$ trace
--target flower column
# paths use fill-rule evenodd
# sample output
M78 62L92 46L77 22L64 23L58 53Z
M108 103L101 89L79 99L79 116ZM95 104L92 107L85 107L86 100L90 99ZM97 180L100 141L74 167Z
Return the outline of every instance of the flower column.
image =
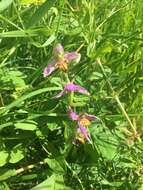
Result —
M58 69L64 72L67 72L69 65L72 61L74 61L78 63L80 60L80 54L75 51L73 52L64 52L64 49L62 45L61 44L57 44L54 48L53 51L53 55L51 63L45 68L43 73L44 77L47 77L48 76L56 70ZM90 144L91 140L90 135L88 131L88 127L90 126L90 122L96 118L94 115L82 114L77 115L72 109L69 101L68 115L73 121L77 121L76 130L75 138L73 142L75 143L77 141L81 143L85 143L85 141L88 141ZM70 98L72 95L72 93L77 92L82 94L89 95L89 92L84 88L72 82L71 83L67 74L67 82L64 86L62 91L52 98L58 98L62 96L66 93L70 93Z

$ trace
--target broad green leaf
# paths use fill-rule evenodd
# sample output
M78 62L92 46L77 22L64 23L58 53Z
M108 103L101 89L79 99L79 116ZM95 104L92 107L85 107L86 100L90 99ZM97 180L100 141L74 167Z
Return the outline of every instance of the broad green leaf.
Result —
M49 166L55 173L64 173L64 170L60 163L61 162L57 162L59 161L55 159L51 159L47 158L46 160L45 158L45 161Z
M32 131L35 130L36 130L37 126L35 124L31 123L18 123L14 124L17 129L28 130Z
M11 177L16 175L17 174L15 169L11 169L5 168L6 169L1 169L0 172L0 181L2 181L7 179Z
M40 184L32 188L31 190L73 190L72 188L65 186L64 182L63 177L62 175L56 175L54 174L46 180Z
M8 160L7 160L9 156L8 152L7 152L3 150L4 151L0 151L0 167L4 166L7 162L8 164Z
M107 160L111 160L115 158L114 157L118 155L117 149L118 145L118 142L116 138L109 130L110 129L106 129L106 131L104 131L104 133L99 129L101 128L94 129L96 128L92 127L93 128L92 135L96 138L94 139L95 143L96 147L97 147L97 151L99 151L103 157L107 159Z
M1 12L7 8L13 1L14 0L1 0L0 3L0 12Z
M47 125L50 130L52 131L57 130L58 126L56 123L48 123Z
M96 163L98 161L99 157L99 155L96 149L94 148L96 147L92 148L94 147L90 144L85 144L84 147L85 153L86 155L85 156L87 157L87 161L90 163Z
M10 158L9 162L12 163L16 163L20 161L20 160L24 158L24 153L23 148L21 144L19 144L14 147L13 148L10 154Z
M97 145L103 157L105 157L107 159L112 160L117 154L117 147L113 145L109 142L110 143L102 141L102 143L98 141L97 140Z

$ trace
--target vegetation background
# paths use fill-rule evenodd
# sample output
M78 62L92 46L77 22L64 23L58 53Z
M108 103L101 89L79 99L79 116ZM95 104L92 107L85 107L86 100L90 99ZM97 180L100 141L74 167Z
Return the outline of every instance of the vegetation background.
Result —
M143 0L45 0L0 0L0 7L0 124L0 190L119 190L143 190L143 146L142 142L143 88ZM74 97L76 113L85 112L96 115L99 119L92 123L90 130L92 140L92 144L85 143L77 146L72 144L70 138L70 131L74 124L68 117L66 110L67 103L65 97L55 100L51 99L61 88L61 76L58 71L49 77L43 78L43 69L49 62L52 56L52 51L54 46L57 42L61 43L67 51L77 50L80 46L81 60L79 64L74 64L70 66L69 74L76 82L90 91L90 97L86 97L82 95L77 95Z

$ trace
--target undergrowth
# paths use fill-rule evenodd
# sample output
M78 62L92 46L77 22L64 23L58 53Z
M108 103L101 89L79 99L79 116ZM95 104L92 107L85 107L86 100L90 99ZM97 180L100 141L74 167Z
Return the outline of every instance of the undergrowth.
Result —
M143 27L142 23L143 13L143 2L139 0L74 0L0 0L0 7L0 190L96 190L143 190L142 144L143 86ZM43 76L44 68L48 66L55 55L53 48L62 43L65 52L75 52L82 57L78 60L69 62L64 60L64 65L56 65L55 71L48 76ZM54 98L69 82L84 88L86 93L78 89L74 90L65 90L63 96ZM84 126L88 136L84 136L80 129L83 119L87 119L88 114L97 116L88 126ZM76 120L69 114L69 110L78 115ZM61 61L63 55L55 60ZM69 68L65 70L65 61Z

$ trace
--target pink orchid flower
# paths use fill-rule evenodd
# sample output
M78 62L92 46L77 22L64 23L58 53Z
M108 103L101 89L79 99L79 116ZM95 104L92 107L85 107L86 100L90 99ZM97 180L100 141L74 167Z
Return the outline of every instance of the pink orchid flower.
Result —
M43 74L45 78L46 77L50 75L50 74L58 68L61 70L65 71L66 72L68 68L68 63L73 62L71 61L79 62L80 60L80 54L75 51L73 52L64 52L64 49L62 45L60 44L58 44L54 47L53 52L53 56L52 60L50 64L48 64L48 66L44 68Z
M84 88L71 82L65 85L63 90L58 94L55 96L54 97L54 98L58 98L64 95L65 92L78 92L84 94L89 95L89 92Z
M96 116L87 114L83 114L77 115L70 107L68 110L68 114L70 118L74 121L77 121L78 125L76 128L77 128L76 139L82 143L86 142L84 141L87 140L89 142L91 142L89 133L88 132L87 128L90 124L90 122L96 119Z

